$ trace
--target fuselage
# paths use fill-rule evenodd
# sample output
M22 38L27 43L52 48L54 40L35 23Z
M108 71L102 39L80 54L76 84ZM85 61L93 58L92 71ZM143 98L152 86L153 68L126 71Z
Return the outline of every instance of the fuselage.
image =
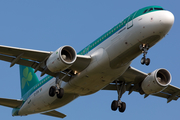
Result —
M79 54L84 55L88 55L92 57L92 60L89 66L81 72L77 74L68 81L70 82L63 82L62 86L64 89L65 93L62 99L58 99L56 96L52 97L49 96L49 88L55 84L55 78L48 76L39 82L40 83L30 90L23 99L26 100L25 101L21 108L13 111L13 115L24 115L42 112L57 108L67 104L79 96L88 95L96 92L100 90L122 75L127 69L130 65L132 60L141 54L139 47L142 44L149 44L151 48L154 45L164 37L168 32L171 28L174 22L174 17L172 13L166 10L161 9L161 7L151 6L152 7L147 7L139 10L135 12L129 16L109 31L103 35L95 41L86 47L86 48L79 52Z

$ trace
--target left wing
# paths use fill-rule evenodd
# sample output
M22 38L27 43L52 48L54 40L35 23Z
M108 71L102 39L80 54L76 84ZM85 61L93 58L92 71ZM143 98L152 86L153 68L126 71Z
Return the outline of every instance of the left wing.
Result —
M129 95L130 94L134 91L136 92L140 92L141 88L140 84L141 84L144 79L149 75L145 73L134 68L130 67L129 67L127 71L120 77L117 79L121 82L125 82L125 86L126 90L125 88L124 93L125 91L129 91ZM180 88L176 87L172 85L168 85L165 89L160 92L153 94L151 94L151 95L160 97L165 98L166 98L168 103L173 100L177 100L180 96ZM117 88L115 82L114 82L110 84L104 88L102 89L105 90L117 90ZM145 98L150 95L147 94L145 94Z
M7 46L4 46L0 45L0 60L6 61L11 63L10 67L11 67L16 64L18 64L34 68L36 73L36 71L40 71L44 74L48 74L54 77L57 77L57 75L62 76L67 73L65 72L67 71L60 72L60 74L58 73L59 74L50 71L46 69L46 61L53 52L42 51L29 49L19 48ZM85 69L89 64L91 60L91 56L77 55L77 58L74 64L69 68L67 69L71 69L79 72ZM64 81L68 81L69 80L68 76L67 76Z
M53 110L48 112L42 113L41 114L55 117L62 118L66 117L66 115L55 110Z

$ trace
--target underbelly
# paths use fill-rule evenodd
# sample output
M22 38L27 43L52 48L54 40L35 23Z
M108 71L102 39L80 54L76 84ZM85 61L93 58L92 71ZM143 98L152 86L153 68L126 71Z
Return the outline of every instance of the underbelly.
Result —
M130 64L130 63L127 64L117 69L105 68L93 68L95 69L87 72L87 71L82 72L81 75L80 75L73 79L69 82L69 86L66 86L65 89L66 89L68 93L73 93L81 95L88 95L96 92L100 90L108 85L119 77L126 71Z

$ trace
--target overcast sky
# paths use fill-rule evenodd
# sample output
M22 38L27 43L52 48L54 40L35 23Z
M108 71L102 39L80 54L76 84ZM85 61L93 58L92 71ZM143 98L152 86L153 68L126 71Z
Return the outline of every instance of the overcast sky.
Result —
M60 47L66 45L71 45L78 52L121 21L132 13L141 8L152 5L158 5L172 12L175 17L175 23L167 36L161 41L149 50L148 57L151 58L151 63L148 67L140 64L140 60L142 55L135 59L132 64L133 67L147 73L151 72L159 68L165 68L171 72L172 78L172 84L180 88L180 77L179 79L180 71L180 57L179 53L180 49L180 42L179 35L180 27L179 0L130 0L128 1L118 0L46 0L0 0L0 44L3 45L40 50L47 51L54 51ZM80 97L69 104L61 108L58 108L57 111L62 112L68 116L63 120L72 120L76 119L81 120L119 119L124 120L136 119L141 120L156 120L161 119L166 120L175 119L179 119L180 109L180 101L173 101L167 104L167 99L159 98L152 96L150 96L144 100L144 96L134 92L129 96L127 92L122 96L122 101L126 102L126 111L122 113L111 111L111 102L117 98L117 91L100 91L96 93L88 96ZM5 98L20 99L21 94L20 91L19 69L18 64L11 68L9 63L0 60L0 75L1 79L0 90L0 97ZM30 120L35 119L51 120L59 119L39 114L30 115L23 117L11 117L11 108L0 106L0 120L15 120ZM41 79L38 72L38 77Z

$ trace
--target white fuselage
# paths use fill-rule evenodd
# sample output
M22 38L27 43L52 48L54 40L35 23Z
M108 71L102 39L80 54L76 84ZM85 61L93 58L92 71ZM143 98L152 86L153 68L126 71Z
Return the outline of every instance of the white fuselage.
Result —
M55 86L55 78L49 81L40 88L30 95L30 97L28 98L20 109L18 115L24 115L31 114L46 111L60 107L70 102L79 96L92 94L100 90L122 75L127 69L129 67L132 60L141 54L139 47L139 45L145 43L150 45L151 48L154 45L159 41L167 34L174 22L174 17L172 13L164 10L162 11L151 12L140 16L134 19L128 23L121 29L108 38L88 53L86 54L92 57L92 60L89 66L84 70L76 75L67 83L63 82L62 86L64 89L65 93L62 99L58 99L56 96L52 97L49 96L49 89L51 86Z

